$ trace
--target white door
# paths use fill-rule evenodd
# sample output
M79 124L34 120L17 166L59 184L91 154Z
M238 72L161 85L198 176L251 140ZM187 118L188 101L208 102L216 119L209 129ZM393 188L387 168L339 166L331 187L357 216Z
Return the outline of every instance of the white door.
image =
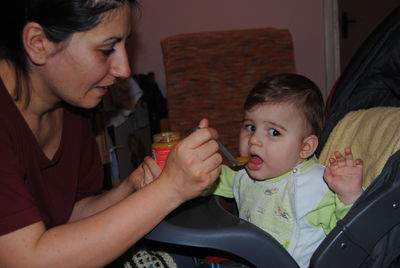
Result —
M341 74L351 58L362 43L381 21L394 9L400 5L399 0L324 0L325 12L326 65L327 79L327 88L330 89L336 80Z
M362 43L381 21L396 7L400 4L399 0L339 0L338 3L340 38L340 61L341 71L343 71L351 58Z

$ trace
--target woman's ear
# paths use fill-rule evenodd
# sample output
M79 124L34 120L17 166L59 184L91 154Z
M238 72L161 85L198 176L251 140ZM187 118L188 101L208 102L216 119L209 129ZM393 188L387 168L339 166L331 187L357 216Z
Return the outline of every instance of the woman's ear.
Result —
M46 61L47 57L51 52L53 46L53 42L47 39L42 27L38 24L34 22L28 22L25 26L23 30L23 43L27 54L31 61L36 65L43 65Z
M306 159L313 155L318 145L318 139L316 135L310 135L303 139L303 142L302 147L300 152L300 156L302 159Z

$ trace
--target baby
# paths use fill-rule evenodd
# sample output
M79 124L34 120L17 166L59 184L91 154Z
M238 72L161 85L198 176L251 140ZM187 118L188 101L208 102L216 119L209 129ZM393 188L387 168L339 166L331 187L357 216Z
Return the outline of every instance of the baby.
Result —
M221 177L209 192L230 198L234 197L238 207L240 217L258 226L273 236L293 257L301 267L308 267L311 256L328 232L332 230L338 220L344 217L354 202L362 193L362 161L353 157L351 150L346 148L344 154L337 152L329 160L329 167L320 166L314 154L318 144L318 138L322 131L324 105L322 96L317 86L306 77L295 74L277 74L265 78L252 89L244 103L244 120L240 131L239 148L241 156L250 158L244 169L237 172L223 165Z

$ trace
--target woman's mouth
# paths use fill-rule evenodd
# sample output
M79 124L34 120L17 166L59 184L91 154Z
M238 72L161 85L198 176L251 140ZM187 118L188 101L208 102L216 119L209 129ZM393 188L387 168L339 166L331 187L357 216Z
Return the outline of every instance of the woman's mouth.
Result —
M95 88L101 95L105 95L108 91L110 87L111 86L98 86Z

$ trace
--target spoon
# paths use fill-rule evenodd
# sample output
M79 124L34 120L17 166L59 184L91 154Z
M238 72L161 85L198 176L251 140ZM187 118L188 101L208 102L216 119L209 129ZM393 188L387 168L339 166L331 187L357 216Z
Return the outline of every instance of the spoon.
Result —
M235 158L230 152L223 144L222 142L217 139L214 140L218 143L219 147L220 150L231 163L234 166L242 166L247 164L249 160L249 158L247 157L239 157ZM196 127L191 129L193 130L192 131L198 130L200 128Z
M223 144L217 139L216 140L217 144L218 143L220 150L231 163L234 166L242 166L247 164L249 160L249 158L247 157L239 157L235 158Z

